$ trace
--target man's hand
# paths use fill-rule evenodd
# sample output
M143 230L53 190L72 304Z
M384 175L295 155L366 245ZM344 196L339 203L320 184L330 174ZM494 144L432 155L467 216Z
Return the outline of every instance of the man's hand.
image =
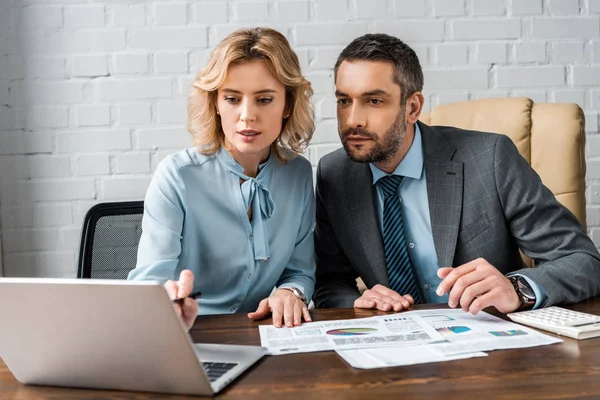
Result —
M264 299L260 302L256 311L248 314L248 318L255 320L259 320L265 318L272 313L273 325L278 328L282 326L282 320L286 327L300 326L302 322L302 317L307 322L311 322L311 316L305 303L299 298L291 292L287 290L279 289L273 295L268 298Z
M361 297L355 300L354 305L355 308L377 309L383 311L400 311L404 309L407 309L414 304L414 300L410 294L402 296L396 292L382 285L378 284L369 289L365 290Z
M188 297L192 292L193 288L194 276L190 270L183 270L181 273L177 282L170 280L165 283L165 287L171 300L184 299L180 304L174 303L173 306L177 314L181 319L188 330L191 328L198 314L198 304L196 300Z
M440 297L450 290L448 304L452 309L460 305L463 310L475 315L486 307L493 306L502 313L508 313L520 308L521 302L510 280L503 275L483 258L480 258L455 268L447 267L438 269L438 276L443 279L436 292Z

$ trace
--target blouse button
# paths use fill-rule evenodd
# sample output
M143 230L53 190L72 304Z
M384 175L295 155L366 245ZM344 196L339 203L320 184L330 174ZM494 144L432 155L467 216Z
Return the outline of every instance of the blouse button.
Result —
M249 238L252 242L254 240L254 236L252 235L250 235Z

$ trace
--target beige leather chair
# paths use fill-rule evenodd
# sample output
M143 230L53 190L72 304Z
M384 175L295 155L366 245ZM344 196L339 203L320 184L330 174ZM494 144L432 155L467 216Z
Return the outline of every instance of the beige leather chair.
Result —
M452 126L466 129L505 134L510 137L517 147L520 153L540 176L544 184L553 192L557 199L571 211L585 227L586 223L585 178L586 169L584 149L585 145L584 115L580 107L575 104L534 103L530 98L505 98L475 100L444 105L433 108L430 112L422 114L420 120L428 125ZM532 266L532 261L523 255L526 265ZM359 288L363 291L365 286L358 278Z

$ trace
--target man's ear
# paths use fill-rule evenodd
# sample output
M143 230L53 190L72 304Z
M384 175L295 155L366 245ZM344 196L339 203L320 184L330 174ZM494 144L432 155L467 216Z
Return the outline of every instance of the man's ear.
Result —
M418 119L422 111L424 103L424 97L422 93L418 91L409 96L406 101L406 122L409 124L414 124Z

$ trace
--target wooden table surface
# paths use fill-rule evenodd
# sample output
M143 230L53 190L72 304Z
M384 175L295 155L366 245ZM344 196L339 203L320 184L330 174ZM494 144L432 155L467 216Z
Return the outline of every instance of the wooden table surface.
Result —
M370 370L353 369L332 351L265 357L218 395L218 399L362 399L375 400L392 398L397 399L553 399L576 398L600 399L600 338L578 341L564 337L564 343L547 346L490 352L488 357ZM187 396L27 386L18 383L0 359L0 400L73 399L183 399ZM199 316L191 332L194 341L207 343L260 344L258 325L271 323L267 320L260 323L251 322L244 315ZM366 317L385 313L365 310L343 309L311 311L314 321ZM567 307L600 315L600 297ZM433 308L433 305L421 305L415 309Z

